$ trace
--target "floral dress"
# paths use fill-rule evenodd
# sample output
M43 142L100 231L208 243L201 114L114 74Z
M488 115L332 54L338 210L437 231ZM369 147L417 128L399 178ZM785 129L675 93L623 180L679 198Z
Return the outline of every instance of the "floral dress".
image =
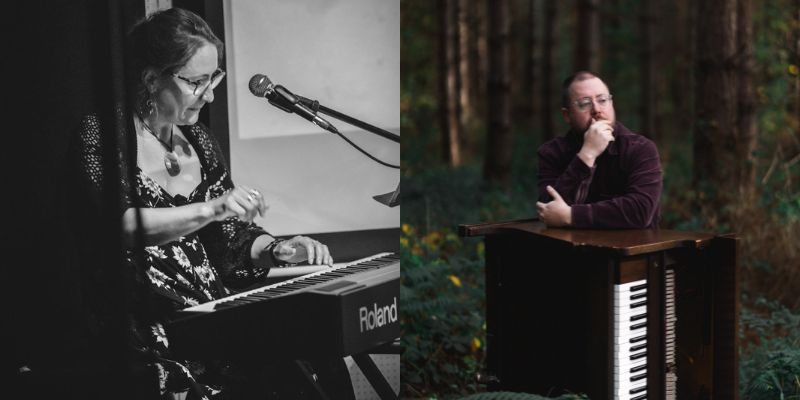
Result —
M209 371L203 363L172 359L169 350L169 341L165 333L164 325L178 310L232 294L228 288L243 288L263 282L269 269L255 269L250 258L250 248L257 237L268 233L254 224L244 222L234 217L221 222L214 222L197 231L163 245L145 247L143 252L125 251L125 267L134 271L137 289L148 300L134 305L131 316L132 324L133 349L158 387L160 395L168 398L171 393L189 392L189 398L213 398L219 391L208 385L198 384L197 378ZM187 196L171 195L132 162L135 182L130 182L126 173L129 163L125 163L124 138L120 133L120 164L123 172L121 182L122 210L132 207L158 208L179 206L191 203L207 201L222 195L234 187L217 141L202 124L181 127L183 133L199 156L203 181ZM96 115L91 115L83 119L79 131L79 150L81 166L96 200L108 186L103 176L100 121Z

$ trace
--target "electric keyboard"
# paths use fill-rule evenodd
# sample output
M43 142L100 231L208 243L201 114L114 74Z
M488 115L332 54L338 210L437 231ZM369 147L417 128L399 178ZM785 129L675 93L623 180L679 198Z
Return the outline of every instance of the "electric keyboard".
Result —
M178 318L168 324L167 331L171 349L179 357L191 359L258 359L282 357L294 358L341 357L362 352L395 339L400 335L398 303L400 270L399 257L391 253L381 253L349 263L336 264L331 268L187 308L179 312Z

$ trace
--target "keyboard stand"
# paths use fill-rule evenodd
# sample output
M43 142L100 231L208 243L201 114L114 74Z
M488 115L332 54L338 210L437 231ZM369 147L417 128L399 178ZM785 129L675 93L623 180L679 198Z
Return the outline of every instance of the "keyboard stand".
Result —
M318 400L331 400L326 394L319 383L316 373L307 366L303 361L299 360L295 360L295 364L298 368L305 379L308 386L317 396Z
M352 357L368 381L379 396L381 400L396 400L399 398L385 377L378 368L370 356L370 354L401 354L401 348L398 340L376 347L364 353L351 355Z

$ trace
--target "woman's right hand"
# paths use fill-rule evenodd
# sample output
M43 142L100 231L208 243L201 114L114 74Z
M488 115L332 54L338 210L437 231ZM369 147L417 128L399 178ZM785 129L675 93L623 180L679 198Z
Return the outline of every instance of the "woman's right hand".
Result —
M268 207L262 195L258 190L242 186L238 186L219 197L210 201L209 202L213 212L213 217L215 221L221 221L230 217L238 217L241 221L250 222L258 215L263 216Z

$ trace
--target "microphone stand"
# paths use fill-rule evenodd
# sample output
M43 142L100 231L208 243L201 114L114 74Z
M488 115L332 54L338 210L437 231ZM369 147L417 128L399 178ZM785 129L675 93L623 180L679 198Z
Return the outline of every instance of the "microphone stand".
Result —
M387 131L342 113L322 105L316 100L312 100L299 95L295 95L301 103L310 109L315 113L319 112L347 123L365 130L374 134L398 143L400 142L400 136ZM399 181L397 187L394 191L379 195L373 196L375 200L390 207L394 207L400 204L400 185ZM332 124L329 131L341 135Z
M363 129L369 132L393 141L399 143L400 141L400 136L359 120L337 111L322 105L316 100L312 100L298 95L297 97L301 103L316 113L319 112Z

